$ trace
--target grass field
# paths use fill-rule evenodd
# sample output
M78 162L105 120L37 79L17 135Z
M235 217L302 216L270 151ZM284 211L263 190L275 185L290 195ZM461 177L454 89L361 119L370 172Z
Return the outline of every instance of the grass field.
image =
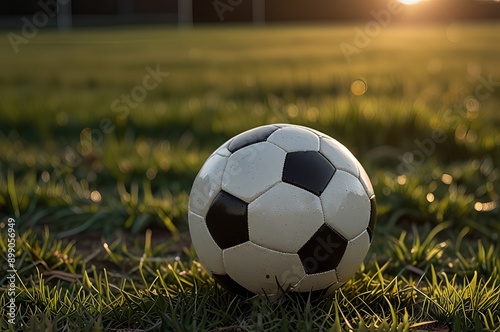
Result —
M77 30L70 34L42 30L15 54L6 37L0 40L0 173L1 250L0 303L3 309L9 304L8 259L8 218L15 218L16 244L16 325L8 323L7 310L2 309L1 330L79 331L204 330L221 331L330 330L457 331L498 331L500 327L500 210L500 63L499 23L455 25L453 41L447 39L447 25L387 27L347 62L338 45L343 42L352 44L355 32L351 26L235 27L182 30L160 27L99 30ZM363 164L374 184L379 213L374 242L362 268L330 299L314 299L288 294L274 302L259 298L245 299L226 292L215 283L198 262L187 232L187 202L191 183L207 156L232 135L259 125L279 122L295 123L316 128L343 142ZM368 90L360 96L355 86L365 82Z

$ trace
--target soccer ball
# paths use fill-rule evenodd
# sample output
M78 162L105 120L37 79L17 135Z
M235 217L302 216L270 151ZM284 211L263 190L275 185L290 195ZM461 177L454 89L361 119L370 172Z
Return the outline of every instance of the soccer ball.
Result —
M376 206L373 188L364 169L346 147L327 135L306 127L284 124L278 124L258 127L235 136L215 151L204 164L194 181L189 200L189 225L192 241L201 262L217 281L227 289L238 293L276 295L284 291L303 292L330 291L338 288L354 275L367 254L372 239L376 217Z

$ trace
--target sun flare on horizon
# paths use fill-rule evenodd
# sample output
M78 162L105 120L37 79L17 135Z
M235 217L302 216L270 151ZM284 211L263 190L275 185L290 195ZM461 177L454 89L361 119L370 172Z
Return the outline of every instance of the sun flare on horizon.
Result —
M423 0L397 0L401 3L408 5L415 4L422 1Z

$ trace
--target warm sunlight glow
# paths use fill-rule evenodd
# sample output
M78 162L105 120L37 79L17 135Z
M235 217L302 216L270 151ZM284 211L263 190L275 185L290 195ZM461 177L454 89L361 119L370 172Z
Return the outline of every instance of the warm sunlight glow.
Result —
M404 4L410 5L413 4L420 2L422 0L397 0L400 2Z

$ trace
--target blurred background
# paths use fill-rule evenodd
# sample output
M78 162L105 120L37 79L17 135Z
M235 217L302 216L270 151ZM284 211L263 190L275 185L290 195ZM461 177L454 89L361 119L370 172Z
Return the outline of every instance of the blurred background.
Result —
M194 1L35 0L0 2L0 140L0 210L3 216L18 217L20 228L47 225L60 238L113 236L117 233L136 234L152 227L160 237L182 237L186 230L187 199L193 178L209 154L227 139L240 132L262 124L285 122L309 126L327 133L346 145L366 168L373 181L379 205L380 231L396 232L409 225L437 224L446 221L473 229L478 236L498 239L500 112L500 3L496 1L443 0L415 1L289 1L239 0Z
M368 20L372 19L369 11L387 8L390 2L386 0L375 0L331 1L313 0L306 3L302 1L228 0L205 1L197 0L165 0L161 1L149 0L145 1L131 0L118 1L114 0L92 1L74 0L30 0L21 2L3 1L0 5L0 14L3 27L19 26L21 16L32 15L41 10L57 8L57 15L53 15L47 25L63 27L98 26L141 24L194 24L230 22L248 23L297 22L342 22ZM499 17L498 1L480 0L476 1L466 0L402 0L402 4L419 4L396 19L401 22L441 22L445 21L495 19Z
M473 330L498 331L500 294L500 217L500 2L464 0L309 0L191 0L98 0L4 0L0 2L0 270L7 271L15 259L16 283L0 276L0 306L16 301L16 325L0 321L1 330L54 330L79 330L83 329L132 331L166 329L227 331L282 330L285 325L294 330L354 329L358 326L428 331ZM192 182L207 157L229 138L253 127L273 123L290 123L308 126L330 135L350 149L368 172L376 192L378 219L371 250L356 275L331 298L314 305L284 295L278 302L239 299L221 289L198 261L190 240L187 222L187 205ZM15 257L8 256L7 239L15 231Z

